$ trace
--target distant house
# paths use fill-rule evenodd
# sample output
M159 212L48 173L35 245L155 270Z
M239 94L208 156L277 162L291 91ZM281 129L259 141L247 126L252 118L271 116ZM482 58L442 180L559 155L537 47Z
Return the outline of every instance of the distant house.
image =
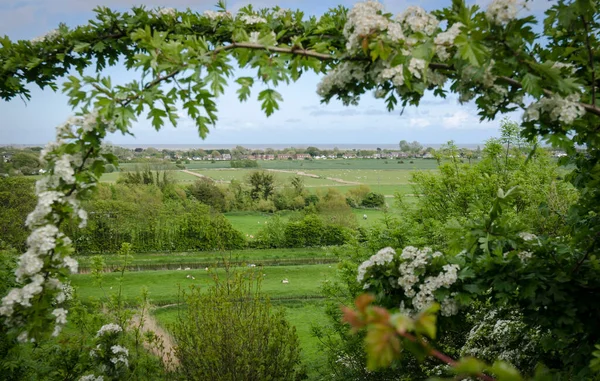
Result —
M355 159L356 157L356 155L352 154L344 154L343 157L345 159Z
M249 160L257 160L256 156L254 155L248 155L245 157Z
M400 152L390 152L389 155L390 158L399 158L401 154Z
M310 159L311 157L311 155L309 154L296 154L296 158L297 160Z
M433 159L434 157L434 155L430 153L426 153L421 157L424 159Z
M565 152L561 151L553 151L552 156L555 157L559 158L560 157L565 157L568 155Z
M222 160L231 160L232 156L231 158L231 154L223 154L222 156Z
M278 160L286 160L291 158L292 156L289 154L278 154L277 157Z
M2 156L5 163L10 162L12 159L12 154L11 154L5 153L7 154L3 154Z
M269 155L264 155L263 160L275 160L275 155L271 154L267 154Z
M192 160L197 161L202 160L202 158L198 156L194 156L193 158L192 156Z
M380 159L381 158L381 154L377 153L375 155L374 153L372 157L376 159Z

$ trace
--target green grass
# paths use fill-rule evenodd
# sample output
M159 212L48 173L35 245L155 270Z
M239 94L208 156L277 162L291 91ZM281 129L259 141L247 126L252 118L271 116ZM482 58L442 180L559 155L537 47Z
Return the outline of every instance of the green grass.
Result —
M258 212L234 212L224 213L225 217L229 220L235 229L247 235L254 235L265 226L274 215L266 213ZM285 221L296 213L288 210L283 212L278 212L277 215Z
M199 177L177 170L168 170L171 177L178 183L191 183L197 180ZM123 172L113 172L111 173L104 173L100 179L101 182L115 183L118 179Z
M297 170L320 169L405 169L413 170L418 169L437 169L438 166L436 160L421 159L405 159L403 164L398 163L399 159L386 159L382 160L376 159L329 159L325 160L280 160L258 161L259 168L270 169ZM211 163L207 161L195 162L186 165L186 168L191 169L220 168L230 168L229 162L219 162Z
M234 180L245 182L250 173L254 172L257 169L231 169L227 170L223 169L217 170L198 169L192 171L201 174L214 180L220 182L230 182ZM302 176L305 186L310 187L335 185L336 182L322 178L318 178L307 176ZM271 172L274 176L275 180L277 186L282 187L280 186L290 185L290 178L295 177L297 173Z
M180 286L183 290L192 285L207 286L212 283L212 275L203 269L192 269L194 270L144 271L126 273L122 283L123 297L127 301L135 304L143 289L147 287L151 303L164 304L177 303ZM299 266L281 266L257 267L255 271L265 273L262 287L263 291L272 297L285 298L292 298L319 295L319 289L322 282L332 278L335 274L335 265L303 265ZM120 274L116 273L106 273L103 279L103 286L104 290L94 285L92 276L87 274L77 274L72 276L72 285L77 288L80 296L83 301L105 297L105 292L116 292L119 286ZM289 279L289 284L282 284L281 280L285 278ZM194 276L195 280L185 278L188 274ZM223 273L224 269L216 269L217 274Z

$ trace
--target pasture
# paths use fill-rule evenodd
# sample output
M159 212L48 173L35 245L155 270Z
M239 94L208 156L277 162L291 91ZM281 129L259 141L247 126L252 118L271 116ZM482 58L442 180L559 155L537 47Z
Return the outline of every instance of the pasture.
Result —
M437 169L437 160L416 158L417 159L334 159L312 160L258 160L259 168L266 169L297 170L330 169L365 169L369 170L376 169L384 170L393 169L422 170L433 169ZM230 168L229 161L217 161L213 163L209 161L195 161L185 165L187 169L207 169Z

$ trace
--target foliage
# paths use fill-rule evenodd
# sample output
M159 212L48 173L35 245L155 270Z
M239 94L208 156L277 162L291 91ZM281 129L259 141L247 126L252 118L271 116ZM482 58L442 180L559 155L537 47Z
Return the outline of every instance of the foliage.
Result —
M254 200L260 200L258 199L267 200L274 192L275 187L274 182L274 175L265 171L255 171L250 173L248 177L248 182L251 186L250 193L250 197Z
M255 160L251 160L245 159L243 160L231 160L230 163L231 168L257 168L259 163Z
M134 171L122 172L117 182L129 185L154 185L162 190L173 185L174 181L171 171L163 170L161 171L157 170L153 170L151 166L148 165L144 166L136 166Z
M381 194L373 192L369 192L369 193L365 195L364 199L362 200L361 205L368 208L377 208L385 206L385 199L383 194Z
M177 342L176 355L180 362L180 371L187 380L234 380L238 379L251 380L284 380L302 379L303 372L300 366L300 355L298 339L295 329L286 321L283 311L273 311L269 299L260 292L260 274L249 273L227 273L223 279L215 276L213 285L204 291L194 287L182 295L187 308L181 311L173 328L173 333Z
M25 223L27 216L35 207L34 181L21 177L13 177L5 178L0 176L0 241L9 246L20 249L24 248L27 237L29 233Z
M223 212L227 211L227 204L225 196L219 187L215 185L212 179L204 177L194 182L188 189L189 194L199 201L212 207L219 212Z

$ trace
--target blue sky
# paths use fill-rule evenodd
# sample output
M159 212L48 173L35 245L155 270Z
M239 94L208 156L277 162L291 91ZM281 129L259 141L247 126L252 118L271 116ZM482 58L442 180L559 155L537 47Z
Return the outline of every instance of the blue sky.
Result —
M427 95L420 106L407 108L401 116L399 111L388 113L383 102L367 94L358 106L346 107L335 100L323 106L315 90L320 76L308 74L295 83L277 88L284 98L279 111L268 118L261 112L259 103L255 99L240 104L235 95L236 86L230 86L218 100L219 120L204 142L199 138L195 126L188 120L182 119L177 128L168 125L157 133L146 120L141 120L132 128L136 138L119 135L110 136L107 140L115 144L307 144L394 144L403 139L435 144L444 143L452 139L461 144L475 144L497 135L498 121L480 123L474 104L459 105L455 97L451 96L445 100ZM94 5L103 5L123 11L141 1L123 0L0 0L0 35L7 35L12 39L31 39L53 29L61 22L73 27L84 23L92 17ZM8 102L0 101L0 144L43 144L54 139L55 126L61 123L73 112L67 104L67 98L60 91L42 90L32 86L32 99L25 104L20 98ZM250 3L259 8L279 5L285 8L302 9L307 13L318 15L340 4L351 7L355 0L228 0L228 9L235 10ZM147 7L164 6L202 11L214 8L215 0L143 0ZM399 14L406 6L417 4L428 10L447 6L451 0L429 0L421 1L385 0L386 9ZM114 83L124 83L132 76L121 67L109 69ZM532 12L540 13L550 5L547 0L534 0L530 6ZM255 98L261 87L255 87L252 94ZM488 0L476 1L485 7ZM520 114L512 114L511 118L520 119Z

